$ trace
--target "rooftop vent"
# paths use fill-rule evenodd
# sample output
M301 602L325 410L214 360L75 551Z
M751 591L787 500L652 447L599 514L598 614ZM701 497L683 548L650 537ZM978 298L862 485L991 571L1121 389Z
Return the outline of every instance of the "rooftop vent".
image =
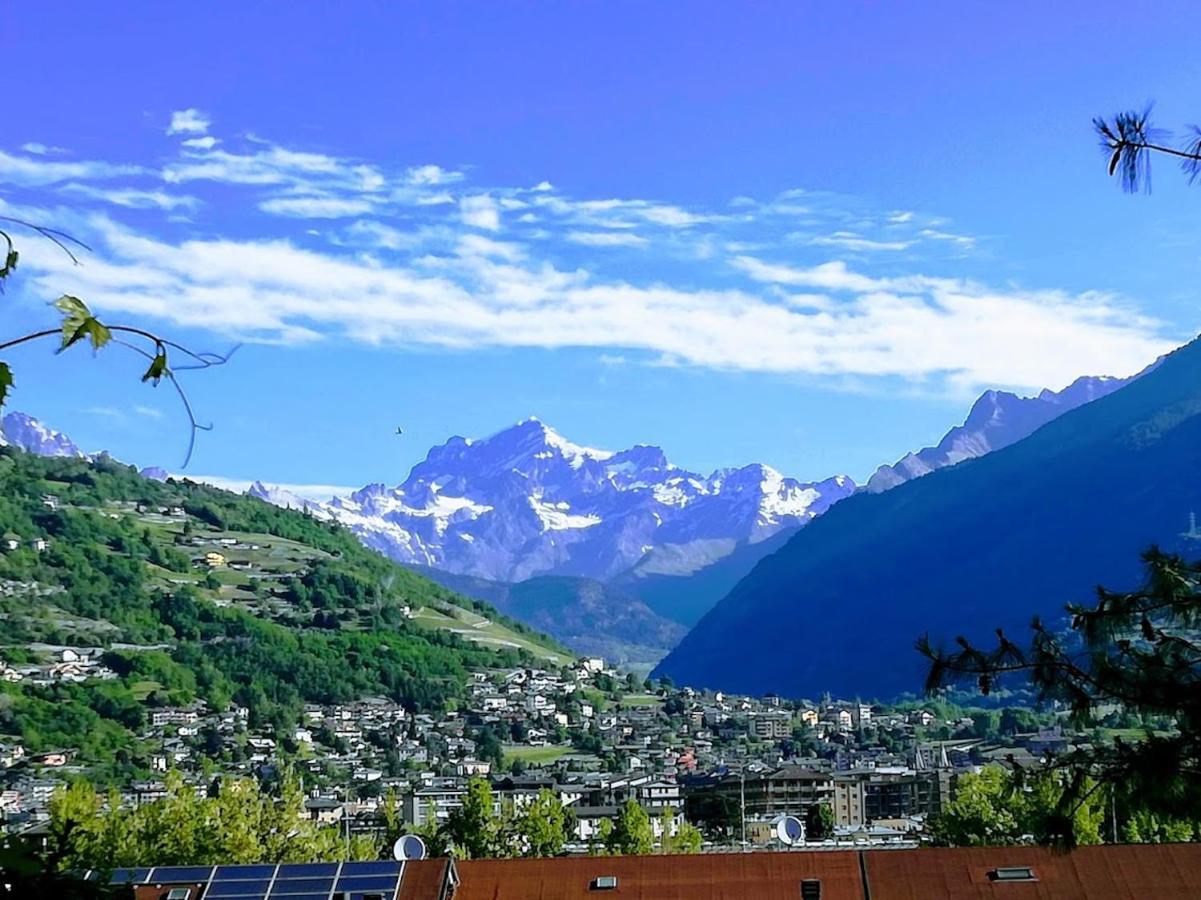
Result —
M597 891L608 890L616 890L618 883L618 877L609 875L607 876L599 876L593 879L588 889Z
M821 883L820 879L804 879L801 881L800 892L801 900L820 900L821 896Z
M1038 879L1032 867L1017 866L1019 867L999 867L989 871L988 876L991 881L998 882L1024 882L1037 881Z

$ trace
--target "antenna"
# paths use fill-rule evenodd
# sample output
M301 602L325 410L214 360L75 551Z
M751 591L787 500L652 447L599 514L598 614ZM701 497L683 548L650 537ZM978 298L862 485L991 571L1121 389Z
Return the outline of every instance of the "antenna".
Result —
M398 861L425 859L427 850L424 842L419 836L410 834L401 836L393 845L393 857Z
M786 815L777 820L775 828L775 835L780 842L787 846L794 846L805 842L805 827L801 820L795 816Z

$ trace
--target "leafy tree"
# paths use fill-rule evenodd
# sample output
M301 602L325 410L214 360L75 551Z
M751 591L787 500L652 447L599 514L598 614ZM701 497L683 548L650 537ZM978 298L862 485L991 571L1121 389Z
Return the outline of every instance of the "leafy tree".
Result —
M955 799L930 822L930 835L936 843L946 846L990 846L1022 843L1032 839L1045 838L1051 829L1059 827L1056 817L1064 787L1061 773L1050 770L1043 770L1027 778L1020 773L1011 773L997 766L989 766L977 774L966 774L960 777ZM1075 810L1071 824L1073 842L1077 844L1101 843L1100 828L1105 813L1102 795L1093 794Z
M805 819L805 831L807 840L826 840L834 837L835 819L833 809L827 803L819 803L808 807Z
M675 810L665 806L660 818L660 852L664 854L692 854L699 853L703 842L701 832L697 828L681 818L673 834L672 827L675 822Z
M597 829L597 837L590 842L589 854L594 856L599 855L607 855L614 830L613 820L607 818L600 820Z
M726 840L733 834L740 821L740 809L737 800L723 794L707 791L702 791L685 797L685 809L687 819L696 823L705 837L717 843Z
M523 806L515 815L512 827L523 856L532 857L550 857L562 854L568 835L568 817L566 811L558 797L548 789L542 789L534 799Z
M102 879L84 880L75 873L60 869L61 858L54 843L46 850L35 841L17 836L7 836L0 844L0 898L44 897L59 900L131 900L133 893L129 886L113 886Z
M476 777L470 780L461 806L452 811L444 828L444 832L458 855L466 859L510 857L512 848L506 837L503 818L496 813L496 805L490 785L485 779Z
M611 853L623 855L647 855L653 852L655 843L653 831L648 815L636 801L628 800L621 808L610 833L606 839L606 848Z
M81 780L58 792L50 804L50 832L54 843L60 847L63 866L74 870L138 866L263 862L303 862L346 858L377 859L379 849L372 840L356 836L347 846L336 827L318 825L304 817L303 794L298 779L288 772L280 779L278 795L267 794L256 782L245 779L225 779L210 796L201 796L175 772L166 777L167 796L131 809L123 808L115 791L103 798L91 785Z
M1145 810L1137 810L1124 821L1122 828L1122 839L1129 843L1153 843L1186 842L1194 840L1198 834L1198 826L1193 822L1177 819L1163 819Z
M1004 679L1028 680L1039 701L1063 703L1077 727L1088 727L1100 709L1119 707L1150 721L1167 718L1176 724L1167 734L1148 731L1139 741L1085 745L1058 758L1053 765L1063 776L1057 811L1046 820L1041 839L1071 843L1077 839L1076 814L1096 794L1112 793L1131 812L1141 809L1165 820L1201 820L1201 630L1201 566L1152 548L1143 555L1147 580L1139 590L1122 593L1099 588L1093 605L1070 605L1071 635L1061 637L1034 620L1031 645L1022 648L999 632L997 649L985 652L960 637L958 650L948 651L922 637L917 646L930 662L925 691L932 694L962 682L972 683L987 696Z
M1021 836L1018 816L1006 801L1010 787L1004 770L991 765L977 774L968 773L959 777L955 798L930 824L930 834L936 843L948 846L991 846L1013 843Z

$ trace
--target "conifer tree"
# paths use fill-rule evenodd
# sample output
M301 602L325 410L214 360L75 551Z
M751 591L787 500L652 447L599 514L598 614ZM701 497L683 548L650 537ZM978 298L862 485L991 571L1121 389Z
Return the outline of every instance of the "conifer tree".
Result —
M1078 728L1092 724L1099 711L1115 708L1141 715L1143 721L1168 721L1172 727L1165 731L1148 730L1139 740L1086 745L1057 758L1053 766L1063 774L1064 789L1053 814L1046 818L1041 839L1071 844L1075 839L1074 815L1098 792L1133 812L1140 809L1166 820L1201 820L1201 565L1151 547L1143 556L1147 578L1140 589L1124 593L1098 588L1095 604L1067 606L1072 621L1068 635L1057 634L1035 618L1031 643L1023 647L998 630L996 648L984 651L960 636L955 650L935 646L926 636L916 646L929 660L925 691L933 695L952 685L971 684L987 695L1004 682L1029 683L1040 702L1064 704Z

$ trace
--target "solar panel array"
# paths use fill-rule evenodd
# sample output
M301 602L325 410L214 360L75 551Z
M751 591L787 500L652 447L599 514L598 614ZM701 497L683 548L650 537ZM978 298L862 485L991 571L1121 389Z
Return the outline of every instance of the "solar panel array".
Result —
M116 884L144 885L149 884L204 885L203 900L350 900L395 900L403 877L404 862L378 861L330 863L300 863L206 866L171 866L113 870L110 880Z

